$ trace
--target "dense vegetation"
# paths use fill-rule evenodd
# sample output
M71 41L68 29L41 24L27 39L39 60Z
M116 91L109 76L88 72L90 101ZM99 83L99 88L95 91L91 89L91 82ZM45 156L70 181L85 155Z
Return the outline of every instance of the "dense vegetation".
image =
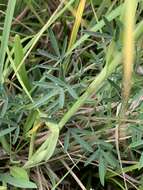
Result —
M0 0L0 38L1 42L0 51L0 184L0 190L18 189L61 190L87 190L128 190L143 190L143 185L142 169L143 165L143 82L143 23L142 19L143 13L143 0L40 0Z

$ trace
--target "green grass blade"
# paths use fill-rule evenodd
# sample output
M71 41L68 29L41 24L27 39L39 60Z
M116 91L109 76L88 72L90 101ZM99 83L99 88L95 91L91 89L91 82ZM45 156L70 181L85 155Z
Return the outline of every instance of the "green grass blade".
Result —
M10 133L16 129L16 127L10 127L12 128L3 129L5 130L0 130L0 137L4 136Z
M14 47L14 55L15 59L14 60L15 66L15 70L16 70L23 58L24 57L23 48L21 44L21 41L19 35L17 35L15 36ZM27 72L25 66L25 64L23 64L19 70L18 73L21 78L21 80L22 80L24 84L27 89L28 90L32 89L31 88L30 82L28 78Z
M16 0L9 0L7 8L7 11L5 19L3 32L2 37L1 43L0 56L0 81L1 83L4 82L3 79L3 75L2 75L4 64L5 57L8 44L8 42L10 31L12 20L13 16L16 3Z
M33 100L30 94L23 81L19 73L20 72L16 73L17 78L23 89L33 104ZM14 71L16 71L16 68L15 63L10 54L10 52L8 48L7 53L8 57Z

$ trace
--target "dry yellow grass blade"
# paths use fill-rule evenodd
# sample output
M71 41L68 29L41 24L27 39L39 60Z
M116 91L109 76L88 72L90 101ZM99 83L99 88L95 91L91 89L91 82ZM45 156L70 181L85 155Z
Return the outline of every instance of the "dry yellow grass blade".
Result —
M138 0L126 0L125 3L123 11L123 13L121 16L122 21L124 22L123 43L123 94L123 102L121 115L124 116L126 111L128 99L130 94L131 86L132 74L134 59L134 51L135 47L134 36L135 17L135 16ZM121 131L122 122L120 120L118 125L116 125L115 135L116 143L115 141L117 153L124 181L125 189L126 190L128 190L127 181L125 173L123 167L121 157L119 143L119 138L124 135L120 133Z
M76 17L76 11L72 6L68 6L70 7L68 8L70 12L71 12L74 17ZM85 22L87 21L82 18L81 20L81 24L85 27L87 28L88 26L87 22ZM68 2L69 1L65 0L64 2L65 6ZM61 1L62 0L60 0L60 1Z
M132 73L134 58L134 32L135 18L135 14L137 6L138 1L136 0L126 0L125 4L124 17L124 24L123 49L123 59L124 57L123 64L123 99L125 103L126 104L128 100L130 94L131 86Z
M80 0L80 2L76 12L75 20L71 35L68 47L68 49L70 49L74 43L77 37L77 35L82 19L82 17L86 2L86 0Z

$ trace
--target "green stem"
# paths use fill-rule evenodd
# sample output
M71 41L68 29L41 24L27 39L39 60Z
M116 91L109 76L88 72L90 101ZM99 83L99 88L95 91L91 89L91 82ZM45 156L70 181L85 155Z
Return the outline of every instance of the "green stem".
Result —
M8 142L7 141L5 136L2 136L0 139L0 143L1 143L4 150L9 154L10 154L10 146Z

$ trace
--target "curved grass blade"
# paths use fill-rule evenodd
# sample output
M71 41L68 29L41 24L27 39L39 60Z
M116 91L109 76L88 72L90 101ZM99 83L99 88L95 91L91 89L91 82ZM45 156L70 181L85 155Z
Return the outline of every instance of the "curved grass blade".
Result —
M48 161L53 154L55 150L59 136L59 129L58 125L53 123L47 122L46 125L48 127L50 131L50 136L49 134L48 138L39 148L31 157L27 162L24 167L26 168L30 168L37 165L41 162L46 161Z
M3 129L5 130L0 130L0 137L4 136L10 133L16 129L16 127L10 127L12 128Z

